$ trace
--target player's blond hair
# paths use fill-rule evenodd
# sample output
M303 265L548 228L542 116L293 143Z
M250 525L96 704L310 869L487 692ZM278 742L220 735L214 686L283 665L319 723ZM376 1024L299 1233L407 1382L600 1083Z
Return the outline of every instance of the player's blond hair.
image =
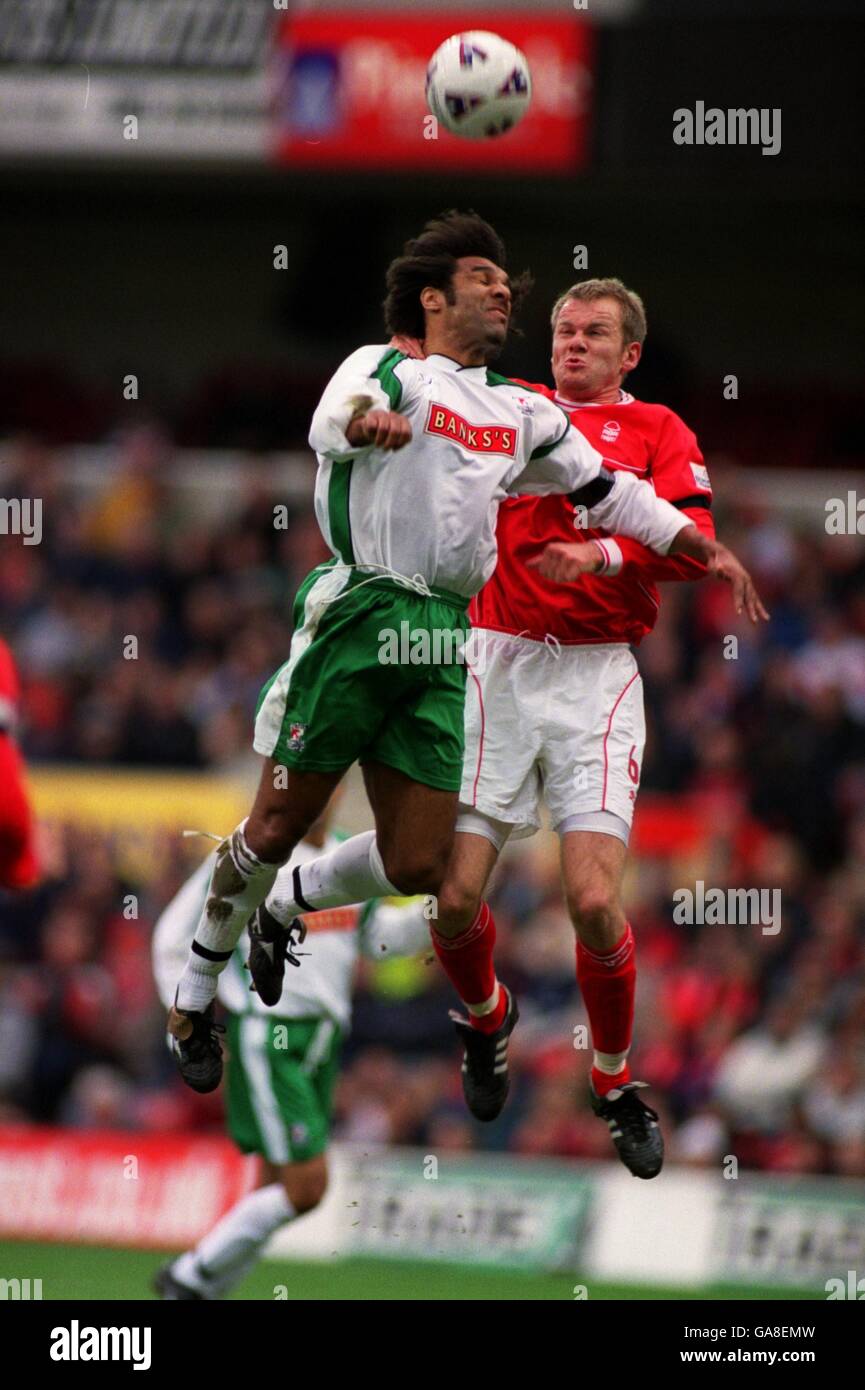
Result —
M644 303L637 293L628 289L619 278L609 277L588 279L574 284L558 298L553 307L551 318L551 324L554 333L559 314L567 302L574 300L589 302L604 297L614 298L619 304L621 309L621 321L624 343L638 342L642 345L647 335L647 323Z

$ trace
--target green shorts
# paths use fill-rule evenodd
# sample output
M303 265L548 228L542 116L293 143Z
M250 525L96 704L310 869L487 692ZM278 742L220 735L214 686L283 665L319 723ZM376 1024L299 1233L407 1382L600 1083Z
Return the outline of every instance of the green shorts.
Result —
M226 1090L228 1132L243 1153L259 1153L275 1165L311 1159L327 1148L330 1128L333 1090L337 1074L341 1041L340 1030L331 1019L279 1019L252 1013L244 1015L229 1014L227 1024L228 1060Z
M446 791L459 791L463 764L466 670L464 646L470 632L466 599L440 590L425 598L387 579L375 579L333 561L312 571L299 590L294 609L295 629L288 660L262 688L256 712L254 748L286 767L312 771L342 771L356 761L376 761L395 768L420 783Z

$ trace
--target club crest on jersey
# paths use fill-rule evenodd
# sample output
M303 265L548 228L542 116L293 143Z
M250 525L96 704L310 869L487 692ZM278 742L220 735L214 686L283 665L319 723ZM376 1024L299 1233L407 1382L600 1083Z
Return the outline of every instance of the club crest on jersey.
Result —
M601 439L606 442L611 443L615 442L619 437L621 426L619 422L613 420L605 423L601 432Z
M451 439L478 453L503 454L509 457L515 457L519 430L513 426L497 424L474 425L450 408L437 402L431 402L425 426L425 432Z
M306 726L301 724L290 724L288 747L292 751L301 751L304 744Z

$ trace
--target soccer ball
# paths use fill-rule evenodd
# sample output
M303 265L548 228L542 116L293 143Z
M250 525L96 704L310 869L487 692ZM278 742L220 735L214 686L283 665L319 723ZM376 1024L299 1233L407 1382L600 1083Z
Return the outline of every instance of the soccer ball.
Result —
M526 58L520 50L497 34L485 31L470 31L450 36L433 54L427 69L426 96L430 112L453 134L470 139L481 139L501 135L517 124L528 108L531 97L531 76Z

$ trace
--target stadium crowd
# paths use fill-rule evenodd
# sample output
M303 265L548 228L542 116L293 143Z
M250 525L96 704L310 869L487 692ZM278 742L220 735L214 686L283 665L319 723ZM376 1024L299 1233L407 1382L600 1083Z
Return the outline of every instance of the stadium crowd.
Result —
M638 1016L632 1073L652 1084L674 1159L713 1166L733 1152L743 1165L777 1171L865 1175L865 540L825 534L820 516L802 531L755 505L741 473L720 489L719 531L749 563L773 616L765 631L751 632L735 619L723 585L666 585L658 628L637 653L646 689L649 735L626 897L638 944ZM172 485L171 447L157 427L143 424L118 440L120 465L103 491L81 493L63 475L63 455L22 437L5 450L2 495L43 498L43 543L0 546L0 631L15 653L23 684L21 747L29 762L235 771L249 766L251 719L260 685L285 658L291 633L291 598L300 579L325 553L308 505L290 508L286 527L275 529L272 493L251 477L226 516L214 525L180 506ZM69 825L42 827L42 883L26 894L0 895L0 1120L141 1128L219 1128L220 1096L195 1097L175 1076L150 975L149 939L156 916L202 851L165 833L154 875L130 880L112 839ZM546 836L505 857L494 883L499 974L518 994L523 1017L512 1050L515 1090L502 1118L489 1128L474 1125L462 1104L447 982L433 963L399 960L363 964L338 1100L336 1138L421 1144L427 1149L491 1147L529 1154L609 1158L609 1135L588 1108L584 1017L575 982L573 944L551 839ZM780 927L674 921L674 894L700 879L708 886L780 891ZM137 897L137 918L121 911L127 894Z

